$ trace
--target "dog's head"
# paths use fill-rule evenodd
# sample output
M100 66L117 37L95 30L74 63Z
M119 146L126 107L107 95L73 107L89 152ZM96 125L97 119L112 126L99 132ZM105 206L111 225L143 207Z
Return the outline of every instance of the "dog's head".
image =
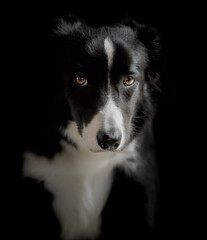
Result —
M156 70L158 49L159 49L157 32L143 25L139 25L133 22L128 24L120 24L115 26L95 28L85 25L78 21L71 23L61 19L56 29L58 60L61 74L64 84L65 95L71 112L72 120L76 122L78 129L80 135L91 151L114 151L123 149L133 138L142 127L146 119L153 117L152 93L158 79L158 75Z

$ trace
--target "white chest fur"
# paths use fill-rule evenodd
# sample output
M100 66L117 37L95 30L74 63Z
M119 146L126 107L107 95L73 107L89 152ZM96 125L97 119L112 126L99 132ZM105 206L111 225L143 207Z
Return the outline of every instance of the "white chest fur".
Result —
M25 158L23 171L24 175L44 182L45 186L54 196L53 205L54 210L60 222L62 230L62 236L64 240L69 240L81 238L88 238L92 239L99 234L101 220L100 215L108 196L112 182L112 171L116 165L122 165L127 170L131 170L135 168L135 163L126 164L125 159L129 157L135 157L135 144L132 142L123 152L115 153L111 152L101 153L93 153L83 148L82 151L78 151L73 147L62 141L63 151L56 154L53 159L48 159L45 157L38 156L32 153L25 153Z

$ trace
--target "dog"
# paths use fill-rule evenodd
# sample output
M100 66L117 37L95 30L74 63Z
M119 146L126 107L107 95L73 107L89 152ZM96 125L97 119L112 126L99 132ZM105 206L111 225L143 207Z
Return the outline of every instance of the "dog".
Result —
M45 190L51 194L52 207L60 227L60 238L64 240L97 239L151 239L152 235L156 209L156 181L155 146L153 132L153 121L156 116L156 100L160 76L159 71L160 38L156 29L131 20L109 26L93 27L71 16L58 19L51 40L51 46L53 50L53 56L55 87L54 101L57 107L52 108L53 117L48 118L48 125L54 121L53 128L49 134L50 138L47 143L39 139L39 142L43 142L40 149L29 149L25 151L22 171L25 179L33 179L36 185L43 184Z

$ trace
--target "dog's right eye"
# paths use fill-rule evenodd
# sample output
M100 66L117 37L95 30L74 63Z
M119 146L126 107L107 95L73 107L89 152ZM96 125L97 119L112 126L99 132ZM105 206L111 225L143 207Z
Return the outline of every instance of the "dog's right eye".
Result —
M81 76L76 76L74 80L75 83L79 86L86 86L88 83L87 79L85 77Z
M127 76L127 77L123 79L123 82L124 86L132 86L130 85L134 84L135 80L132 76Z

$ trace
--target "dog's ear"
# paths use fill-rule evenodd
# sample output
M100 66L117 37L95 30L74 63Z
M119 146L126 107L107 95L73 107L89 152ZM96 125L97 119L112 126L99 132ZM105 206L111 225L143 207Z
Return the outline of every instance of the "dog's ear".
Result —
M161 38L159 33L157 29L156 28L147 26L142 24L143 25L138 25L138 37L140 41L144 44L147 50L148 54L148 69L150 72L155 74L157 72L158 74L160 66L161 48Z
M138 25L138 36L139 40L143 43L147 50L148 56L148 62L147 67L145 71L146 80L148 80L151 85L152 86L156 87L159 83L161 71L161 38L159 33L157 29L156 28L147 26L142 24L143 25Z
M83 23L75 16L71 15L67 15L56 20L54 24L53 31L52 31L50 40L51 52L53 52L53 57L55 64L56 65L58 69L64 69L65 67L65 62L69 63L70 59L70 56L76 56L77 53L81 51L81 48L84 44L85 39Z
M54 35L59 36L63 35L67 35L76 30L82 25L82 22L76 16L72 15L66 15L56 20L55 27L53 31Z
M153 84L157 84L159 81L161 69L161 37L157 29L153 27L145 25L146 24L138 24L135 20L129 19L131 20L128 20L123 23L124 25L129 27L134 31L136 32L138 40L144 45L147 51L148 57L148 62L146 70L146 77L149 82Z
M138 38L144 45L146 47L149 54L150 62L154 62L158 60L159 60L160 53L161 49L161 37L157 29L153 27L145 25L146 24L138 24L135 20L131 19L130 19L123 22L124 25L129 27L134 31L136 32Z

